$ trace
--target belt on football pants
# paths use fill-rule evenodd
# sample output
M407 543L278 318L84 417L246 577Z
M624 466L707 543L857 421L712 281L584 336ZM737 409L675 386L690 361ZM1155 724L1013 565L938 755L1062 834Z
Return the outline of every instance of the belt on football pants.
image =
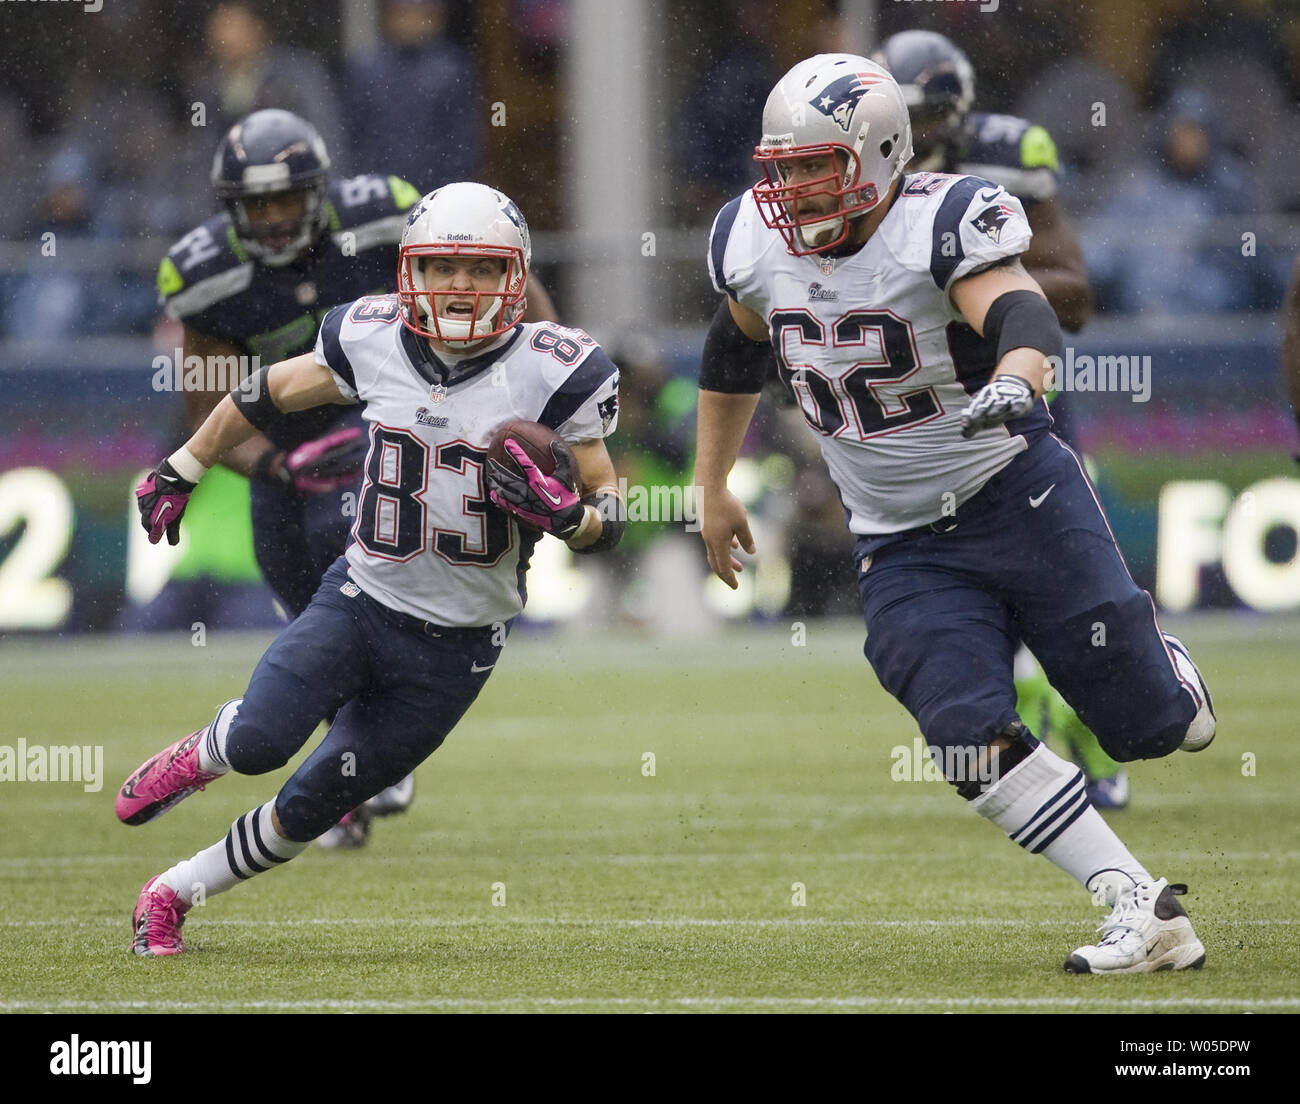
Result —
M493 626L446 626L391 608L366 593L366 596L386 619L415 634L436 638L472 637L493 631Z

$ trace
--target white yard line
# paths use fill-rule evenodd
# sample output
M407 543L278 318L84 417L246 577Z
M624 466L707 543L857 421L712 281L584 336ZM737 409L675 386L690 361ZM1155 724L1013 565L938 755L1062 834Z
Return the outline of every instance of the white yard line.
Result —
M1052 997L879 997L846 995L817 997L765 996L604 997L433 998L418 1000L375 1000L333 999L305 1000L121 1001L65 1000L0 1002L0 1011L37 1012L60 1010L91 1011L359 1011L488 1010L525 1007L542 1008L575 1008L626 1007L655 1009L766 1008L967 1008L980 1009L1038 1008L1105 1009L1111 1011L1165 1009L1207 1009L1284 1010L1300 1008L1300 997L1259 998L1136 998L1124 999Z
M460 928L498 926L521 927L626 928L812 928L905 928L1060 927L1075 928L1087 926L1087 919L1054 919L1034 921L1012 918L881 919L791 918L702 918L688 917L625 919L537 918L502 916L482 919L422 917L329 917L274 919L208 919L196 912L187 917L206 926L263 928L333 926ZM0 920L0 928L51 927L121 927L126 922L120 919L81 920L59 919ZM1296 918L1242 918L1224 919L1204 918L1197 921L1206 928L1244 926L1293 926L1300 923Z

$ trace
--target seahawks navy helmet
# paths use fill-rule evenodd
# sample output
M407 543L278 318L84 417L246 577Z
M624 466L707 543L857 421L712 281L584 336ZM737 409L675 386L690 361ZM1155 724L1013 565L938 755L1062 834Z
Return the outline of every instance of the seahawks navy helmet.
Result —
M293 113L278 108L255 111L234 125L220 143L213 162L211 179L218 198L225 203L242 246L251 257L276 268L290 263L319 236L326 226L329 157L323 140L312 125ZM249 198L287 193L303 193L301 212L267 221L251 219L246 205Z
M959 141L975 95L973 68L963 51L945 36L931 31L909 30L890 36L882 45L875 59L887 68L901 88L911 120L915 162L910 169L941 170Z

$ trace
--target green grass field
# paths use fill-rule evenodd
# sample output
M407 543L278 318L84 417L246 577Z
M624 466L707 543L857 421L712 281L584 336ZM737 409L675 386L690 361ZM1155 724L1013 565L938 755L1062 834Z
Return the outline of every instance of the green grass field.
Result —
M913 740L913 722L874 682L856 625L808 625L806 646L792 647L789 625L737 630L696 642L516 634L484 695L444 747L419 770L414 808L377 824L366 852L306 854L193 910L186 923L187 954L175 960L138 960L129 954L129 914L143 880L220 838L236 815L269 798L287 775L224 779L156 822L133 830L116 822L111 803L123 776L149 754L204 722L218 703L241 692L265 639L90 639L0 644L0 744L104 744L103 790L88 794L78 783L0 783L0 1009L15 1011L1036 1011L1053 1012L1262 1011L1300 1009L1300 828L1300 759L1295 750L1299 622L1210 617L1176 624L1208 676L1220 720L1218 742L1200 757L1180 753L1133 769L1134 806L1111 821L1154 872L1191 885L1186 904L1209 955L1202 972L1102 978L1065 975L1061 963L1104 916L1076 884L969 812L945 784L892 782L890 748ZM1255 754L1255 777L1242 775L1245 752ZM806 905L792 904L795 882L805 886ZM654 753L654 776L642 774L645 753Z

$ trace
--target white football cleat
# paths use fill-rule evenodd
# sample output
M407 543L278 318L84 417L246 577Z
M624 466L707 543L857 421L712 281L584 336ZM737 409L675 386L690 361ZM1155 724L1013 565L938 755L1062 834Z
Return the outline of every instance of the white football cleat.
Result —
M368 841L371 817L364 805L345 814L338 823L324 833L315 841L318 846L325 849L349 850L364 847Z
M1208 690L1199 672L1182 642L1168 633L1163 633L1163 637L1174 660L1175 666L1181 680L1192 695L1199 709L1178 749L1190 752L1198 752L1208 747L1215 737L1216 720Z
M1078 948L1065 962L1064 969L1072 973L1141 973L1202 967L1205 961L1205 949L1192 930L1189 918L1175 896L1186 893L1186 885L1171 885L1163 878L1155 882L1124 886L1119 889L1113 910L1099 928L1104 933L1098 944Z
M371 816L379 817L391 815L405 811L412 804L414 791L414 775L410 774L397 783L388 787L364 803L364 807Z

